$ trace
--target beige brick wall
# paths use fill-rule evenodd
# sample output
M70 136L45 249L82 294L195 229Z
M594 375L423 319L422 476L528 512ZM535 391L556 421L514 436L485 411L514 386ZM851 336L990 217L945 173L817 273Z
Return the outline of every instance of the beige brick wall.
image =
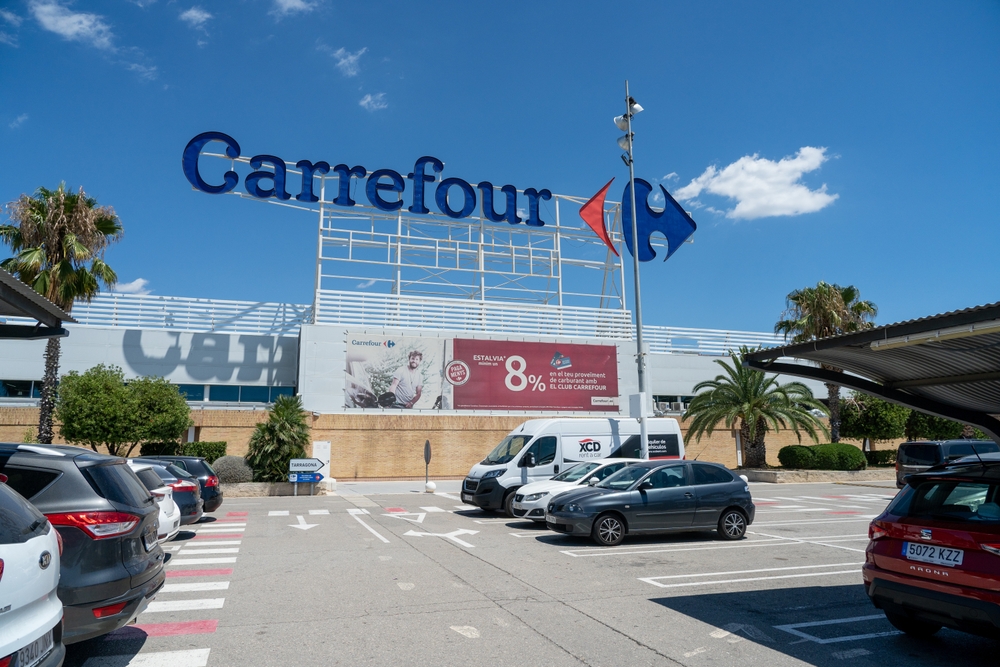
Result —
M317 416L309 416L312 440L327 440L331 442L331 473L337 480L400 477L424 477L423 447L426 439L431 441L433 454L430 472L433 477L461 477L510 431L530 416L494 417L483 416L325 414ZM267 418L264 410L193 410L191 414L200 441L227 441L227 454L245 455L254 426ZM736 467L735 441L730 431L723 428L697 442L686 438L687 424L681 420L688 457ZM38 408L0 408L0 440L20 442L26 429L36 429ZM778 466L777 453L782 446L798 443L793 432L770 433L767 439L768 464ZM899 443L879 443L878 449L893 449ZM806 438L802 444L813 444Z

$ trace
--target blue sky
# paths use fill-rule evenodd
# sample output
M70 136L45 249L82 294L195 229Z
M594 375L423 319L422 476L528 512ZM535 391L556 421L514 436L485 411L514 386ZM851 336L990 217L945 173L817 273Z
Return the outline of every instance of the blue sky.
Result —
M880 307L880 324L999 300L992 257L1000 251L1000 47L1000 2L690 3L343 3L326 0L243 0L238 2L0 1L0 202L64 181L117 208L126 236L107 256L123 283L142 284L154 294L309 303L313 286L316 225L313 216L192 191L179 166L186 141L202 131L219 130L237 138L248 155L263 153L408 171L421 154L444 159L447 175L590 197L612 176L627 179L611 118L621 112L624 81L646 110L634 122L637 176L662 183L692 211L700 229L666 264L655 260L642 266L644 319L649 324L769 331L781 313L787 292L822 280L855 285Z

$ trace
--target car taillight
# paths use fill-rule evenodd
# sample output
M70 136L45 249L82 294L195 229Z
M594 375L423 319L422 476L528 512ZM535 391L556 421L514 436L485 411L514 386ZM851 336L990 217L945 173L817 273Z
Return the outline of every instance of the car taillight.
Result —
M0 472L0 483L5 483L8 481L8 477ZM2 667L2 665L0 665L0 667Z
M151 491L151 494L155 499L160 500L164 499L166 496L166 494L161 492Z
M0 559L0 580L2 580L3 573L4 569L4 563L2 559Z
M218 477L213 475L208 477L206 481L206 487L216 487L219 485L219 481Z
M993 544L981 544L980 547L984 550L988 552L996 555L1000 555L1000 544L995 543ZM1 566L0 570L2 570Z
M876 521L872 521L869 527L869 539L873 541L880 539L888 535L888 531L883 527Z
M95 512L82 512L55 514L47 515L50 522L57 526L69 526L81 529L94 539L105 539L122 535L131 532L140 522L140 518L127 513L110 511L99 511Z
M175 491L182 492L189 492L199 489L198 485L188 481L182 480L178 481L167 485Z
M9 667L10 664L15 654L12 654L0 659L0 667Z
M122 612L129 602L126 601L103 607L95 608L92 611L95 618L102 618L116 615Z

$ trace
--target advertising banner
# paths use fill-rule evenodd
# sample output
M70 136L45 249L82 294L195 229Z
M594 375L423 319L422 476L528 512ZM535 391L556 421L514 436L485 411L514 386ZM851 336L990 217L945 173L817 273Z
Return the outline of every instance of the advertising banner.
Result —
M585 411L618 412L617 354L615 346L463 339L453 340L453 355L445 370L445 379L453 388L454 408L459 409L479 409Z
M346 408L392 408L426 410L451 408L449 399L450 391L441 391L447 340L438 338L399 337L387 338L348 333L345 393Z

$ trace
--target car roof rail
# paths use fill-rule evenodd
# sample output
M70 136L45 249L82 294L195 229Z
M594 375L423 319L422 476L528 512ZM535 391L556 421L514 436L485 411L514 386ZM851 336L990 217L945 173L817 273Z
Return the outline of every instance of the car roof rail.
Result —
M48 448L43 445L21 444L17 446L19 451L26 451L44 455L61 457L65 457L66 454L57 450Z

